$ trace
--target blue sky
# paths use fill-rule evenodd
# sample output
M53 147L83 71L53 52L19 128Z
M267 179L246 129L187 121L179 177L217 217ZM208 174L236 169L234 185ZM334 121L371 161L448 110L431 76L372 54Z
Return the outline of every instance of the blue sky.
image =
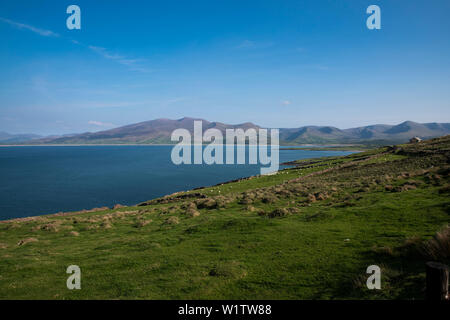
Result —
M394 124L407 120L422 122L450 122L450 37L450 1L357 0L259 1L230 0L200 1L91 1L72 0L42 1L0 1L0 132L56 134L103 130L122 125L158 118L178 118L188 116L229 123L253 122L266 127L297 127L305 125L331 125L341 128L380 123ZM81 9L81 30L68 30L66 26L66 7L76 3ZM371 3L381 7L381 30L368 30L366 26L366 9Z

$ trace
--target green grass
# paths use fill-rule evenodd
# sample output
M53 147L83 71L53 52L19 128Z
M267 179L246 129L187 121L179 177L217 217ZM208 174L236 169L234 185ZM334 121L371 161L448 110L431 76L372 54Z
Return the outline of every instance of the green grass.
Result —
M422 299L424 286L424 262L428 260L425 254L403 253L402 248L408 239L420 237L421 244L449 222L450 203L446 187L449 183L449 151L450 141L448 137L413 145L405 145L395 149L378 149L343 157L331 157L298 161L295 166L270 176L261 176L157 199L140 206L94 212L74 213L63 216L45 216L0 223L0 299ZM382 266L382 290L365 289L366 267L373 264ZM67 290L65 269L72 263L81 267L81 290ZM200 215L193 218L186 214L194 201ZM284 210L285 216L269 218L275 209ZM19 245L18 241L34 237L37 241ZM181 197L190 193L190 199Z

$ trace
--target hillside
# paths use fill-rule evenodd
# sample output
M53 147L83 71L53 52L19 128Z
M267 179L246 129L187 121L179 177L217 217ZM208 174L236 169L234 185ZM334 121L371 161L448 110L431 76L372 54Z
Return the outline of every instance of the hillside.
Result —
M92 133L85 133L68 137L61 137L54 139L43 139L39 141L35 141L35 143L68 144L120 144L127 143L150 144L169 144L173 143L170 138L173 131L179 128L183 128L188 129L192 134L195 120L202 120L203 131L214 127L224 133L226 129L234 129L241 128L245 130L249 128L253 128L258 129L259 127L251 123L246 123L235 125L231 125L218 122L211 122L204 120L185 117L177 120L165 119L159 119L137 123L109 130Z
M298 161L295 166L269 176L261 176L171 195L130 207L102 208L85 211L0 222L0 299L284 299L423 299L425 285L424 262L430 259L450 263L450 231L448 227L450 208L450 136L417 143L373 150L344 157L331 157ZM365 287L367 265L380 265L382 272L382 290L369 290ZM74 264L80 266L82 274L82 290L66 290L66 267Z
M397 125L376 125L347 129L340 129L328 126L309 126L297 128L280 128L280 145L319 144L357 144L386 145L407 142L411 137L418 136L424 139L450 134L450 124L433 123L423 124L407 121ZM59 137L49 137L30 141L29 144L166 144L175 143L170 140L171 133L176 129L181 128L188 129L192 134L194 120L202 120L203 130L217 127L223 134L228 129L241 128L245 130L249 128L258 129L262 127L249 122L241 124L233 125L186 117L178 120L160 119L142 122L104 131Z
M382 145L404 143L408 141L411 137L417 136L423 139L431 138L450 134L450 124L446 123L433 123L421 124L410 121L406 121L398 125L373 125L342 130L334 127L322 127L312 126L293 129L280 129L280 140L287 144L347 144L351 143L374 144Z
M30 141L30 140L42 138L43 137L38 135L32 134L11 134L4 132L0 132L0 144L10 144L26 142Z

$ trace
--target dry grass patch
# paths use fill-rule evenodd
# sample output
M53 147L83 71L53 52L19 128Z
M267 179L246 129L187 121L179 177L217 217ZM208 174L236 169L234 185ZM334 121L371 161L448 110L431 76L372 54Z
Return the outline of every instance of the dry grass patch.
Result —
M439 189L439 193L441 194L446 193L450 193L450 184L448 184L443 187Z
M388 247L376 247L372 248L372 251L384 255L394 257L402 256L404 257L429 259L439 261L443 261L450 258L450 226L446 226L435 234L431 239L423 241L418 235L407 239L399 246L394 248Z
M301 212L301 210L295 207L289 207L291 208L287 208L291 214L297 214Z
M227 197L223 196L219 196L215 197L215 199L216 204L215 207L218 208L222 208L226 207L226 206L230 201L231 203L231 199Z
M40 230L52 232L59 232L61 225L64 222L57 220L59 221L53 221L53 222L42 225L39 225L32 228L32 231L36 231Z
M253 212L257 209L253 206L249 205L244 208L245 211Z
M38 239L31 237L29 238L23 239L18 242L17 245L20 246L30 243L34 242L38 242Z
M183 209L187 210L190 209L197 210L197 206L196 203L192 202L190 202L188 203L183 205L182 208Z
M212 209L217 208L217 201L212 198L208 198L206 199L201 199L196 201L196 204L199 209L205 208L206 209Z
M239 200L239 204L248 205L253 203L254 202L253 199L249 198L241 198L243 199Z
M175 224L179 224L179 218L174 216L170 216L172 217L168 217L164 222L164 224L174 225Z
M104 221L106 222L102 222L100 225L100 228L105 229L110 229L112 228L112 224L108 221Z
M190 208L186 210L186 215L191 218L200 216L200 212L195 209Z
M317 200L314 194L308 194L307 197L307 202L310 203L316 202Z
M393 191L396 192L403 192L411 190L414 190L418 188L415 185L405 184L404 185L396 187Z
M135 225L136 228L141 228L152 222L151 218L150 220L142 220L144 219L137 221Z
M328 194L324 192L323 193L321 192L317 193L315 195L316 200L324 200L328 198Z
M291 214L290 210L286 208L278 208L269 213L268 217L271 218L283 217L287 216Z
M243 204L245 205L252 204L254 201L256 197L256 194L252 192L245 192L241 195L241 199L239 200L239 204Z
M275 203L278 199L275 195L269 194L267 194L260 200L264 203L268 204Z
M436 260L442 260L450 258L450 226L448 225L442 229L435 234L432 239L425 241L421 247L421 251L423 255L429 258Z

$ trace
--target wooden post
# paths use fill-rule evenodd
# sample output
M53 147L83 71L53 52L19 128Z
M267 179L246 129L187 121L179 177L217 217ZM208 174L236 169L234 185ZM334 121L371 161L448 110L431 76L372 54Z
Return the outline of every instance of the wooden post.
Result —
M426 300L445 300L449 299L448 288L449 275L449 271L448 266L441 263L435 262L426 262Z

